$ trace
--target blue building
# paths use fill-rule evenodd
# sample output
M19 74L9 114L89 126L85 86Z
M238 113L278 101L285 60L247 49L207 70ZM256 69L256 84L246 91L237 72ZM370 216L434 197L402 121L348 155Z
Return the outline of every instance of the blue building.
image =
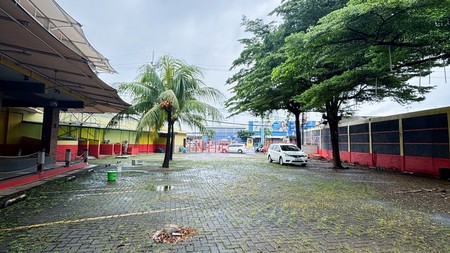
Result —
M237 137L237 132L242 130L246 130L246 128L241 126L237 127L206 127L210 130L212 130L216 133L212 139L217 141L226 140L229 142L241 142L241 139ZM187 135L188 137L193 136L203 136L201 138L205 140L209 137L200 135L200 133L196 132L192 132Z
M270 136L265 136L265 139L278 139L289 138L291 139L296 136L295 125L294 121L276 121L272 122L267 122L269 123L264 122L264 128L268 128L271 132ZM248 126L248 131L255 131L253 136L255 140L254 143L260 143L261 135L261 127L262 125L260 121L249 121ZM319 123L316 121L307 121L305 125L304 130L316 127L315 126Z
M247 127L243 124L239 124L232 127L228 126L213 126L207 127L207 129L212 130L216 133L212 139L214 141L240 142L244 141L237 137L237 133L242 130L247 130L255 132L253 136L255 145L259 144L261 139L261 121L249 121ZM290 140L295 139L296 134L295 129L295 122L293 121L285 122L287 121L275 121L271 122L264 122L264 127L269 129L271 133L270 136L265 136L265 139L280 139L289 138ZM203 141L207 141L208 137L198 132L191 132L187 134L187 138L192 140L195 139L202 139ZM316 121L308 121L305 125L305 130L308 129L313 128L319 123Z

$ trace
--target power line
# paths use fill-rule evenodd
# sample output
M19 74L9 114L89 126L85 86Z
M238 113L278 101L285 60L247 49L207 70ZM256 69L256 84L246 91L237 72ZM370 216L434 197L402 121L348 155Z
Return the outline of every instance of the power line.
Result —
M249 124L243 123L228 122L220 121L209 120L206 120L204 121L210 122L226 124L232 125L245 126L247 127ZM253 127L260 127L264 125L261 124L253 124ZM264 124L265 128L267 125L268 124ZM251 121L254 122L256 121ZM212 127L214 126L209 126ZM215 125L214 127L216 127Z
M208 120L204 120L208 122L219 123L223 124L236 125L246 126L249 124L241 123L230 122L222 121Z

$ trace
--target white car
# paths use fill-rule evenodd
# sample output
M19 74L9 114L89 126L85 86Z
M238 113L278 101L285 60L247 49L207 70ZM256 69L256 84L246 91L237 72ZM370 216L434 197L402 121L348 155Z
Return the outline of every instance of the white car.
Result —
M227 151L231 153L245 153L247 148L246 149L246 145L241 143L236 143L228 145Z
M295 145L291 144L271 144L269 147L267 154L267 158L269 162L276 161L281 165L289 163L298 163L302 166L306 166L307 162L308 162L306 153L305 153L299 148Z

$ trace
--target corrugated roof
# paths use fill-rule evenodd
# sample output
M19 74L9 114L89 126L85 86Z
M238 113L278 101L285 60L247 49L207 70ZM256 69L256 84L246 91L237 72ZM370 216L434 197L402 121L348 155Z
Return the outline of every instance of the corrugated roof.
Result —
M86 58L93 71L98 73L103 72L116 73L109 63L109 61L90 44L82 29L82 25L79 23L66 12L53 0L20 0L19 3L23 8L41 24L43 28L47 30L68 47L80 55Z
M65 108L75 108L80 111L96 113L109 112L118 112L130 106L118 96L117 91L98 78L96 72L103 71L114 72L107 60L90 45L85 38L80 25L66 13L52 0L18 0L14 1L0 1L0 8L0 63L9 68L13 69L30 78L29 83L21 82L21 84L30 87L45 84L45 92L36 92L29 95L18 94L12 92L3 94L3 106L8 106L8 102L14 106L25 106L42 107L54 100L58 101L58 107ZM4 74L1 81L6 82L9 74ZM7 68L2 68L3 72Z

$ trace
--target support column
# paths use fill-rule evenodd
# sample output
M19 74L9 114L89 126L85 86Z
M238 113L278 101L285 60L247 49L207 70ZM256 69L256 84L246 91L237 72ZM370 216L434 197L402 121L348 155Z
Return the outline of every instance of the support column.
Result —
M43 148L50 154L51 158L51 163L55 163L56 158L57 142L58 137L59 119L59 108L55 107L48 106L44 108L44 115L41 139L42 148Z
M398 120L399 120L399 136L400 154L401 162L400 169L401 171L405 171L405 167L406 167L405 163L406 163L405 159L404 148L404 140L403 123L403 118L400 117Z
M351 163L353 162L352 159L351 141L350 130L350 125L348 125L347 128L347 151L349 154L349 162Z

